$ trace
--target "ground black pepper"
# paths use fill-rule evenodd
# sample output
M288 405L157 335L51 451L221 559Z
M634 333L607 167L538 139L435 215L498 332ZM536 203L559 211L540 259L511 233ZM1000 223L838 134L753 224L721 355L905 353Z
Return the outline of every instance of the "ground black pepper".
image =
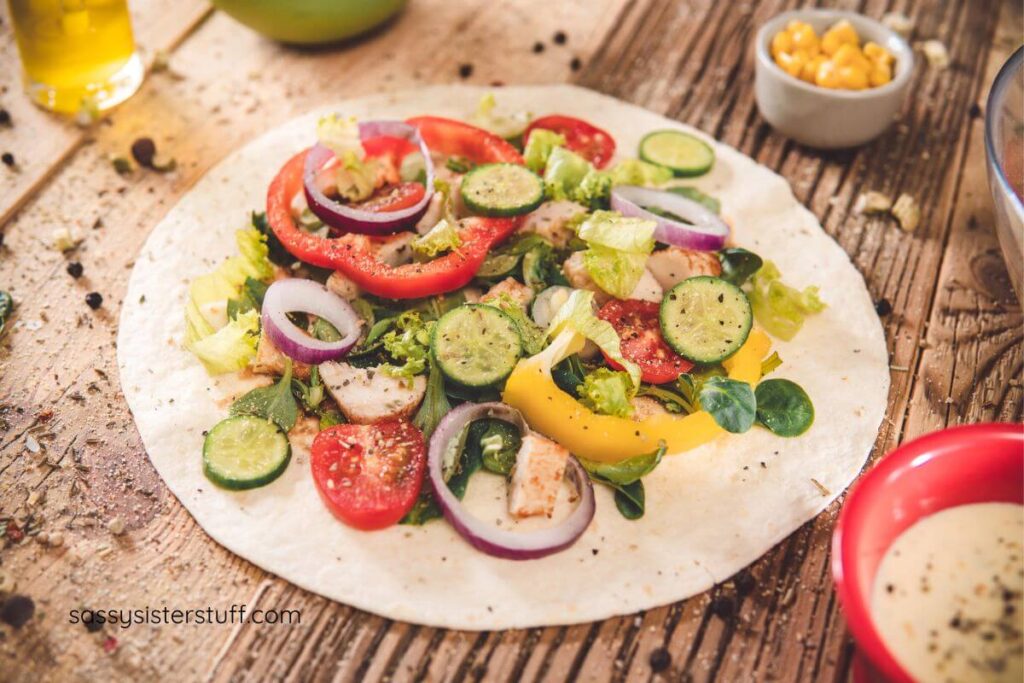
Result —
M469 63L466 63L459 66L458 72L460 77L464 79L468 78L472 75L473 71L473 65Z
M97 309L101 307L103 302L103 298L101 294L97 292L91 292L86 295L85 300L88 306L93 309Z
M67 264L66 269L67 273L72 277L77 279L83 275L84 269L81 263L76 261L74 261Z
M30 597L23 595L15 594L7 598L0 607L0 621L9 625L15 628L21 628L31 619L34 614L35 608L34 601Z
M665 648L660 647L651 651L649 658L649 662L652 672L658 673L665 670L671 665L671 655Z

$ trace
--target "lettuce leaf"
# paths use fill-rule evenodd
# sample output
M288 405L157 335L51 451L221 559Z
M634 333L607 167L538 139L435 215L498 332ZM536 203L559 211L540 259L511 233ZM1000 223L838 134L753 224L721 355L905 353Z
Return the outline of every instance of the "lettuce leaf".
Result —
M235 236L240 255L228 258L213 272L196 278L190 285L190 297L197 306L212 302L221 301L237 297L247 278L264 281L272 278L274 273L273 266L268 257L269 251L266 237L254 228L236 230Z
M252 310L239 314L225 326L216 331L205 319L194 302L190 301L186 307L186 332L185 345L203 364L208 373L212 375L238 371L244 368L255 355L259 338L260 322L259 311Z
M378 172L377 162L372 159L366 159L360 136L358 123L355 117L344 117L336 113L321 117L317 125L317 136L320 143L333 152L340 162L336 176L338 194L347 201L356 202L367 199L375 191Z
M427 232L413 241L411 245L413 252L422 257L433 258L444 252L457 250L461 245L462 241L455 225L443 218Z
M673 177L672 172L668 168L648 163L638 159L624 159L611 168L608 172L614 185L637 185L644 186L659 185L670 181Z
M589 248L582 255L585 266L593 282L604 291L620 299L628 298L641 278L647 258L655 246L653 235L657 225L654 221L624 217L615 212L607 211L595 211L578 228L578 237L587 242Z
M588 174L593 170L591 165L581 156L563 147L556 147L550 151L544 172L544 180L546 196L550 199L557 200L571 200L575 198L577 189ZM534 131L530 134L532 140L538 131Z
M523 134L532 117L529 112L516 112L511 114L503 115L496 112L497 102L493 93L486 93L480 100L476 110L469 118L470 123L506 139L511 139Z
M411 381L414 377L427 371L430 339L433 323L423 321L417 312L404 312L397 317L393 328L382 337L384 349L394 362L382 365L381 370L390 376L402 378Z
M599 368L585 376L583 383L578 389L579 401L596 413L621 417L630 417L633 413L631 399L635 393L634 385L628 373L604 368Z
M800 291L783 283L780 272L773 262L765 261L762 267L750 280L752 286L749 297L755 319L771 334L787 341L792 339L801 328L807 316L825 310L826 304L819 298L817 286L809 286Z
M624 368L635 386L640 386L640 369L635 363L624 358L621 352L620 339L614 328L609 322L599 319L594 313L594 293L586 290L574 290L566 301L554 315L548 328L547 336L554 340L542 354L551 354L549 359L551 367L572 353L580 350L585 340L593 341L606 355ZM572 334L563 335L567 331Z
M524 157L526 165L532 172L539 173L544 169L553 150L567 144L564 136L553 131L538 128L531 131L524 150Z

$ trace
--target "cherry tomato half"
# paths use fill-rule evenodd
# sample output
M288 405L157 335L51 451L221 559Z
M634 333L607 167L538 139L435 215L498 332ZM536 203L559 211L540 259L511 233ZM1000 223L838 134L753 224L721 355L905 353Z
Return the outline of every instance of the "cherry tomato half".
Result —
M532 130L539 128L553 131L562 135L566 138L566 148L582 156L598 168L604 168L614 155L616 145L614 139L605 131L577 118L561 115L551 115L536 119L528 126L524 134L524 141L528 139Z
M320 432L312 443L311 466L314 480L322 498L330 511L347 525L364 530L380 529L397 523L413 507L422 486L426 463L426 449L422 433L407 420L388 420L368 425L346 424L334 426Z
M673 381L692 368L693 364L674 352L665 342L661 333L659 319L659 305L653 302L634 300L611 300L598 311L598 317L611 323L620 338L622 356L640 366L642 380L655 385ZM623 368L605 355L607 363L616 370Z
M413 206L422 199L426 191L422 184L414 182L405 182L395 185L384 186L368 199L352 206L361 210L380 213L398 211Z

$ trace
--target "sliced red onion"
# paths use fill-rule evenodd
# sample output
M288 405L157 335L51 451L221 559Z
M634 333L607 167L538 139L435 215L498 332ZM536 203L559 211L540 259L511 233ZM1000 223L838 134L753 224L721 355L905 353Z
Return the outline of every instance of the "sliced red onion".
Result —
M450 490L443 476L443 463L447 451L471 422L485 418L494 418L508 422L524 433L530 430L520 412L502 402L478 403L466 402L448 413L438 426L430 439L428 457L428 472L435 496L447 520L471 545L487 554L510 560L526 560L540 558L560 551L572 545L585 531L594 515L596 507L592 483L584 469L571 454L567 464L567 473L581 500L566 518L553 527L533 531L517 532L498 528L473 516Z
M658 222L653 239L663 243L701 251L716 251L722 248L729 235L729 228L721 218L699 203L680 195L662 190L637 186L621 186L613 188L611 196L611 207L625 216L642 218ZM669 212L689 222L685 223L654 214L644 208L650 206Z
M281 352L294 360L309 364L316 364L342 357L355 345L360 335L362 320L350 304L330 291L323 285L315 281L294 278L276 281L270 285L265 294L262 307L262 326L268 337ZM336 328L342 336L341 340L332 343L313 338L289 321L287 314L295 312L309 313L324 319Z
M322 190L316 181L319 170L334 157L334 153L319 143L313 146L307 155L304 170L304 189L309 209L328 225L344 231L375 235L389 234L412 226L424 212L434 192L434 170L429 150L417 128L401 121L379 120L358 123L360 138L364 140L375 137L386 136L406 139L417 145L424 158L426 176L424 197L416 204L401 210L385 212L374 212L362 210L331 199Z

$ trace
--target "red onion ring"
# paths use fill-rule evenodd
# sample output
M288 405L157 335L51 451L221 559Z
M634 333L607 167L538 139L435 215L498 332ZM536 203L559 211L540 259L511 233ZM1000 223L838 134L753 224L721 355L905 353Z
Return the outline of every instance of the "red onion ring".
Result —
M428 455L428 472L435 496L447 520L469 543L482 552L504 559L525 560L540 558L560 551L572 545L585 531L594 515L596 508L593 486L587 474L576 458L570 455L567 465L567 472L581 500L568 517L553 527L527 532L515 532L498 528L475 517L466 510L462 503L450 490L443 477L443 461L446 450L468 424L481 418L494 418L508 422L524 432L530 431L520 412L502 402L478 403L467 402L457 407L445 416L430 439Z
M413 225L425 211L434 192L434 170L429 150L417 128L401 121L379 120L358 123L360 138L364 140L375 137L386 136L406 139L416 144L424 158L426 177L424 197L414 205L397 211L381 212L366 211L335 201L324 194L316 180L318 171L336 155L319 142L310 149L305 161L303 182L305 195L310 210L329 226L346 231L374 235L390 234Z
M658 222L653 239L663 243L701 251L717 251L723 247L729 235L729 228L721 218L698 202L671 192L638 186L620 186L613 188L611 196L611 207L625 216L641 218ZM643 206L652 206L665 210L692 223L683 223L646 211Z
M331 292L323 285L315 281L294 278L276 281L269 286L265 294L262 307L262 325L269 339L284 354L296 361L308 364L315 364L339 358L346 354L357 342L361 331L362 321L350 304ZM336 328L344 336L340 341L328 342L312 338L288 319L287 314L293 312L309 313L324 319Z

